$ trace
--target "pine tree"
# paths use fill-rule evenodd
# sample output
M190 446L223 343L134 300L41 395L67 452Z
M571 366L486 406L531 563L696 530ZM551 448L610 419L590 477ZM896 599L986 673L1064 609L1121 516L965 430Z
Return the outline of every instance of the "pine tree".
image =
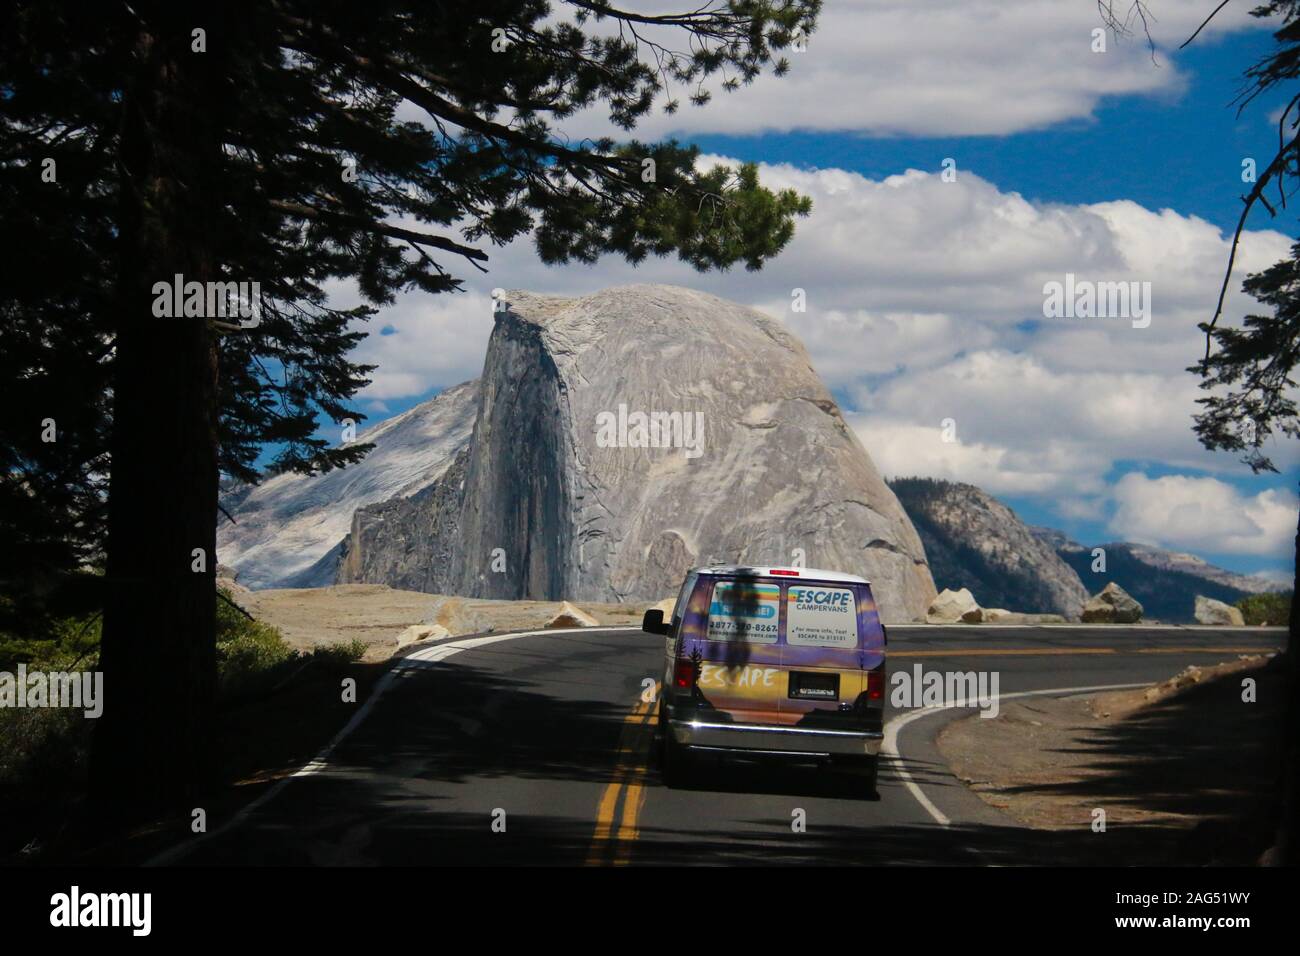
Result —
M1194 432L1206 448L1237 452L1253 472L1278 471L1264 447L1272 436L1300 438L1293 373L1300 356L1300 242L1291 247L1291 257L1245 279L1242 289L1272 310L1272 315L1247 315L1240 328L1220 325L1237 249L1251 212L1261 205L1276 217L1300 183L1300 94L1294 94L1278 118L1278 149L1247 193L1232 240L1227 267L1214 315L1199 326L1207 338L1204 356L1188 370L1198 375L1207 395L1197 400L1203 410L1195 416ZM1292 599L1287 654L1289 688L1285 731L1280 737L1286 746L1282 788L1283 808L1278 838L1279 863L1292 864L1300 860L1300 604ZM1238 100L1240 112L1262 95L1300 80L1300 0L1271 0L1249 11L1254 17L1275 18L1280 24L1274 35L1277 47L1246 71L1247 84ZM1300 525L1298 521L1293 592L1300 591ZM1224 7L1220 3L1205 20L1206 24Z
M698 150L681 143L566 139L560 121L599 108L625 133L654 108L708 103L710 80L727 90L788 65L779 53L812 31L820 0L729 0L651 16L617 9L600 0L351 3L292 0L211 4L143 0L129 4L11 3L0 17L0 174L6 237L26 243L27 274L0 279L11 372L34 399L32 416L62 418L57 454L33 444L33 417L11 425L22 440L6 451L5 527L30 503L32 539L85 543L49 558L66 569L95 547L108 469L103 655L107 701L92 754L92 797L108 824L184 807L204 782L215 674L213 598L219 476L256 482L255 460L268 443L279 450L273 467L309 473L354 463L367 448L323 438L319 422L364 418L350 403L370 370L348 359L365 320L406 290L456 292L455 265L484 268L490 248L531 233L543 262L590 262L609 252L633 261L673 254L699 268L760 267L787 243L808 200L762 187L753 166L697 168ZM166 316L172 283L259 283L243 315L213 315L218 299ZM368 304L348 311L332 307L324 289L339 278L355 282ZM45 159L55 159L57 180L41 180Z

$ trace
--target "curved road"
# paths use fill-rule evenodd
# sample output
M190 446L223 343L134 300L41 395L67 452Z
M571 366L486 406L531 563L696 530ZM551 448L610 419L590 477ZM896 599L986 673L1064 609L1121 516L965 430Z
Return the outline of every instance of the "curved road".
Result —
M388 864L905 863L957 864L1050 862L1054 844L1040 832L1025 830L971 793L950 775L933 742L943 723L971 712L955 708L910 719L892 710L900 761L882 761L878 800L865 799L857 780L809 767L752 766L734 761L702 772L690 790L669 790L660 783L652 754L653 706L643 701L646 680L660 677L662 639L633 630L592 630L449 641L419 649L392 671L381 695L324 759L262 797L237 818L175 848L156 862L348 865ZM1281 629L1094 627L984 627L890 627L890 670L998 671L1001 694L1150 682L1167 678L1190 663L1212 664L1245 652L1278 649L1286 638Z

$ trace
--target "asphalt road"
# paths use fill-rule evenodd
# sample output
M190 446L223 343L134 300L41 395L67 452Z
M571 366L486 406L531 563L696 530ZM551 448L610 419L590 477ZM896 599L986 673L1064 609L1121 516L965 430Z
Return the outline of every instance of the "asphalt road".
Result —
M365 713L322 759L236 816L210 820L211 833L181 842L157 863L366 865L451 864L859 863L968 864L1052 862L1053 840L1019 826L971 793L949 773L933 742L944 722L971 713L959 708L908 718L906 711L890 710L899 758L882 762L878 799L866 799L860 780L813 767L728 764L705 768L691 789L669 790L660 783L651 746L654 717L642 682L659 677L663 639L635 631L593 630L454 642L422 648L394 670L379 698L357 704ZM1213 664L1247 651L1281 648L1282 630L1113 627L897 627L890 627L890 670L998 671L1000 695L1149 682L1167 678L1190 663Z

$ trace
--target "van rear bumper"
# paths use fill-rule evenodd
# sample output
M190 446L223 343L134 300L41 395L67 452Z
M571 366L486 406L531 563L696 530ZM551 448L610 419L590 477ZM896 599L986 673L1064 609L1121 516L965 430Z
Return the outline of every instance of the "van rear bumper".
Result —
M883 738L883 732L862 730L837 730L776 725L729 723L670 719L667 724L675 742L683 747L745 751L774 754L874 756L878 754Z

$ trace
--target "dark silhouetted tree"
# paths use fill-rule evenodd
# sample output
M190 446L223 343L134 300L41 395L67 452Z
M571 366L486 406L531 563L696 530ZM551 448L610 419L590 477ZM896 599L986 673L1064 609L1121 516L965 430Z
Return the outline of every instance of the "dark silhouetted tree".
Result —
M91 795L105 822L120 822L183 807L203 781L214 686L214 574L219 475L255 482L254 462L264 445L278 448L274 468L307 472L347 465L367 449L322 438L319 420L361 419L349 402L370 369L349 361L361 321L406 289L440 294L460 288L451 264L482 268L488 249L531 232L542 261L588 263L609 252L633 261L672 254L700 269L760 266L785 246L808 200L760 186L753 167L697 169L697 149L676 143L565 138L556 124L582 111L603 111L617 130L629 131L658 104L676 110L678 94L702 106L714 80L725 90L788 66L779 53L812 31L819 0L708 0L677 13L639 14L596 0L488 0L414 3L275 0L198 4L168 0L99 3L15 2L0 12L0 204L8 243L31 243L20 259L28 274L0 279L4 318L18 318L7 367L34 401L10 427L21 439L7 455L3 521L16 522L24 502L35 510L29 540L93 542L107 474L104 630L105 711L95 731ZM258 319L155 315L156 283L259 282ZM332 307L324 289L338 278L354 281L368 304L348 311ZM32 444L39 418L63 416L57 451ZM83 556L74 548L49 558L66 566ZM42 178L43 160L55 159L56 180Z

